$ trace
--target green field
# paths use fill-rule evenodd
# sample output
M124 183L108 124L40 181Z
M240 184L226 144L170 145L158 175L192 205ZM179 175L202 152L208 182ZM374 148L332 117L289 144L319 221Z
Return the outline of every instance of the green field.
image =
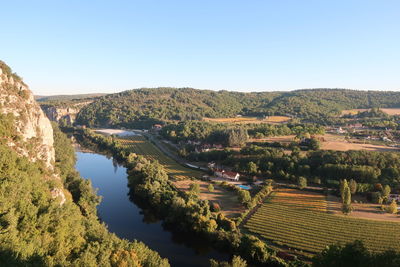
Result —
M314 253L322 250L327 246L336 243L344 244L356 240L362 240L368 249L372 251L379 252L389 249L400 251L400 223L393 222L377 221L353 218L329 214L325 212L316 210L312 203L319 204L315 202L315 198L311 198L308 204L301 205L300 201L288 201L287 194L280 196L279 192L260 207L257 211L247 222L244 227L251 232L258 234L262 237L278 245L284 245L295 249ZM303 194L301 202L305 200ZM297 196L293 194L293 200Z
M200 171L197 171L183 166L167 156L154 145L150 142L143 136L135 135L137 136L121 137L119 138L120 142L125 146L130 148L132 152L145 157L150 160L156 160L165 167L168 174L179 180L186 179L189 177L195 177L199 178L204 174Z

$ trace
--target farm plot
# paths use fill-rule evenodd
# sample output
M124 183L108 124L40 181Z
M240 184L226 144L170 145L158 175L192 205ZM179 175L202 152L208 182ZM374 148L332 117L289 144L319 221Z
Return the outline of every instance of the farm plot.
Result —
M124 137L119 138L120 142L125 146L130 148L132 152L145 157L150 160L156 160L165 167L168 174L179 180L183 179L187 179L189 177L200 177L204 174L202 172L186 168L181 165L166 155L144 137L139 135L134 136Z
M326 205L326 201L323 199L318 200L315 196L308 197L302 196L297 200L297 194L288 192L279 192L267 202L263 204L251 218L247 222L244 227L251 232L258 234L262 237L269 240L278 245L283 245L300 250L315 253L321 251L327 246L336 243L344 244L356 240L362 240L368 249L372 251L379 252L389 249L400 251L400 223L369 220L334 215L321 211Z
M245 117L225 118L203 118L204 121L220 123L231 123L240 124L261 123L283 123L287 122L291 120L291 118L286 116L271 116L263 118L251 117Z

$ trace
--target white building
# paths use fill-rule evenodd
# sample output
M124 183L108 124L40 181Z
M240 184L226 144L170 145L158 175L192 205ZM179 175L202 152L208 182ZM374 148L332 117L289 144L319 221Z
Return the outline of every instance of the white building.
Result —
M236 172L232 172L223 170L217 170L213 173L218 177L219 177L235 181L238 181L240 176L240 174Z

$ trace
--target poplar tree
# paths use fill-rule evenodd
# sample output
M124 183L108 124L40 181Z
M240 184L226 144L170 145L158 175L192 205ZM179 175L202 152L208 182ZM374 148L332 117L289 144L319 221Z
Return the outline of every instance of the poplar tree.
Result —
M353 209L351 203L351 194L350 189L347 184L346 182L343 190L342 207L342 211L344 214L348 214L352 212Z
M353 179L351 179L349 185L349 186L351 193L352 194L354 195L357 191L357 182Z
M348 187L348 184L346 179L342 180L341 179L340 186L340 190L341 198L343 201L344 197L344 192L346 187Z

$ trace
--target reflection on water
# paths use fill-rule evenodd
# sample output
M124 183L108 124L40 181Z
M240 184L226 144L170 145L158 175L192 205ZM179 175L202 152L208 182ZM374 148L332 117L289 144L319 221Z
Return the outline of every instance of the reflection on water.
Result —
M93 187L98 189L98 194L102 196L102 201L98 208L99 217L107 224L110 231L116 233L119 237L131 240L136 239L143 242L151 248L157 251L163 257L168 258L172 266L209 266L209 259L227 260L228 256L207 247L204 240L183 235L175 232L173 233L164 228L161 221L150 210L139 207L139 203L132 202L129 198L129 189L127 186L127 179L126 168L120 166L116 160L107 156L94 153L89 153L77 152L77 161L76 168L80 173L82 177L91 179Z

